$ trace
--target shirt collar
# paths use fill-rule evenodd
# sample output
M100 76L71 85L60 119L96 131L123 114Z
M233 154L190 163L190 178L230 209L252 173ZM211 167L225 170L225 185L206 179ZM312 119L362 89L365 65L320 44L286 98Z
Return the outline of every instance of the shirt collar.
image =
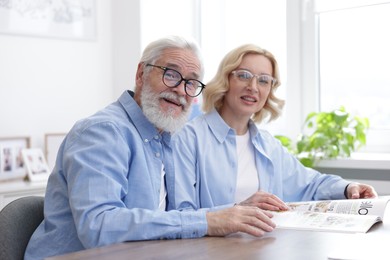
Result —
M143 141L151 140L154 138L158 138L160 135L157 128L147 119L140 107L133 98L135 92L128 90L121 94L118 100L126 112L130 120L134 125L141 137ZM161 135L165 143L169 144L171 135L166 132L162 132Z
M222 143L225 140L229 133L235 133L234 129L227 125L216 109L213 109L211 112L205 115L205 119L207 122L210 128L212 133L214 134L218 141ZM251 139L258 135L259 131L253 120L249 119L249 131L251 138Z
M211 112L205 115L205 119L207 122L212 132L220 143L224 142L229 133L229 132L234 133L234 129L230 128L223 119L218 112L214 109Z

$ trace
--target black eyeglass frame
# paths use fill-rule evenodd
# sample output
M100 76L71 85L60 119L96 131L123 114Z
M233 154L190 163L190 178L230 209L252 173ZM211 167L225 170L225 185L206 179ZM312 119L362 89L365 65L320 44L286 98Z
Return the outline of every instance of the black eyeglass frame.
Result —
M162 80L164 84L165 85L170 88L174 88L180 85L183 80L184 82L184 89L186 94L191 97L196 97L200 95L205 87L206 87L206 85L200 81L196 79L185 79L181 74L181 73L174 69L162 66L150 64L149 63L145 65L158 68L164 71L163 75L162 76ZM167 72L168 71L173 71L179 75L181 79L178 81L173 85L168 85L165 81L165 75ZM198 93L195 95L192 94L187 91L188 86L187 85L189 81L194 81L198 83L199 83L195 92L195 93ZM200 91L198 90L199 88L200 90Z

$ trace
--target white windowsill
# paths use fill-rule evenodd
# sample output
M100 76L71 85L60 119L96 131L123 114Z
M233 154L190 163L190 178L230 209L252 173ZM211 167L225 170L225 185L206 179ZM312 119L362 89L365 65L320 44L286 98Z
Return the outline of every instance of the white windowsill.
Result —
M322 160L318 162L317 167L322 168L337 168L360 169L365 169L386 170L390 170L390 153L355 153L349 158L343 158L331 160Z

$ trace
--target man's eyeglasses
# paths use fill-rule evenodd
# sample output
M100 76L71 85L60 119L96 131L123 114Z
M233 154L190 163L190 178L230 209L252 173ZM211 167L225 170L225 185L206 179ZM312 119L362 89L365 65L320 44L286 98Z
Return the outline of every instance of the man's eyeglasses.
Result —
M276 79L269 75L265 74L261 75L257 75L253 74L249 71L245 70L235 70L231 72L238 80L245 82L251 82L252 78L255 77L256 77L256 79L257 85L267 87L271 87L275 85L277 81Z
M150 66L158 68L164 71L163 73L162 80L165 85L170 88L172 88L176 87L180 85L182 81L184 81L185 91L186 94L191 97L195 97L199 95L205 87L206 85L199 81L200 80L192 79L187 79L183 78L181 74L177 71L163 66L159 66L150 64L146 64L146 66Z

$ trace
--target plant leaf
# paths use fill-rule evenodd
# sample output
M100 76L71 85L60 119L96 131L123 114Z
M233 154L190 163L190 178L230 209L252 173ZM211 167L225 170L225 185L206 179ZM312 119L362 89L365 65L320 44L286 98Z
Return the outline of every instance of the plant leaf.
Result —
M338 109L328 112L313 112L309 113L305 120L302 132L298 137L294 147L293 141L289 138L281 136L276 136L281 142L285 146L299 159L302 164L308 167L313 167L319 159L335 158L343 156L350 157L351 153L362 146L366 144L366 132L369 127L369 119L364 117L351 116L343 106ZM307 134L309 128L311 134Z

